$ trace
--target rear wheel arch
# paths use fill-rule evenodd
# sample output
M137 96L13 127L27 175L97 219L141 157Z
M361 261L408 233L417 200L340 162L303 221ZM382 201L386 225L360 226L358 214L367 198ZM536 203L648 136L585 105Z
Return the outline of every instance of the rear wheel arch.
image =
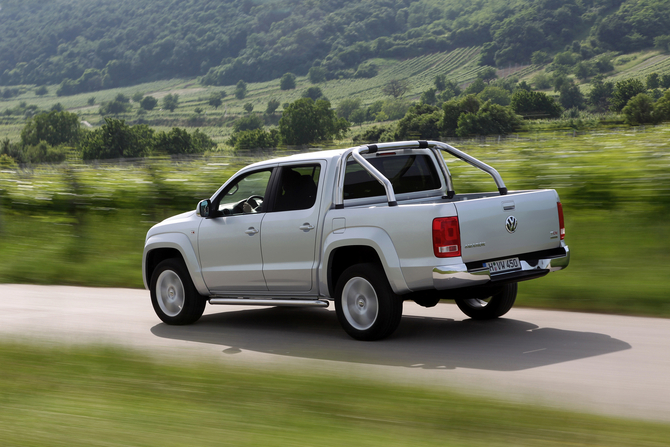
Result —
M335 297L335 291L339 278L346 269L353 265L366 263L379 265L383 270L383 267L380 256L373 247L364 245L352 245L335 248L330 254L328 262L328 290L331 297Z

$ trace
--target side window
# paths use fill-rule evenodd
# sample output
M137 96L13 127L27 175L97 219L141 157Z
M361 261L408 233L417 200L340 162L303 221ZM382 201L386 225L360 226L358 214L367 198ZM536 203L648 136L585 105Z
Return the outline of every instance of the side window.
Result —
M413 155L385 156L366 159L391 182L396 194L406 193L439 189L441 185L440 179L433 162L428 155ZM359 164L354 160L347 162L344 186L344 199L352 199L379 196L385 195L385 188Z
M308 209L312 207L315 203L320 171L320 164L309 164L311 165L289 166L282 167L280 176L275 204L273 211L290 211Z
M227 187L219 197L219 201L218 210L225 215L245 214L263 212L265 207L263 205L268 184L273 170L269 169L250 173L243 176Z

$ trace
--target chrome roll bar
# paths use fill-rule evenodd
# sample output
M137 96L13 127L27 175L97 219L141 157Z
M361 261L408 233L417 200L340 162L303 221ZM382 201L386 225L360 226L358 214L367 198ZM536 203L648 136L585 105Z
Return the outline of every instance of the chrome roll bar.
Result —
M351 156L385 188L388 205L393 206L397 205L394 189L390 181L361 155L365 154L374 154L381 150L406 149L430 149L434 154L447 184L447 197L451 198L455 195L451 175L447 166L438 150L445 152L489 174L495 182L501 195L507 195L507 189L499 173L494 168L467 154L445 143L434 141L404 141L400 142L382 143L372 145L364 145L350 148L343 153L338 163L339 170L334 201L335 208L340 209L344 207L343 200L346 163Z

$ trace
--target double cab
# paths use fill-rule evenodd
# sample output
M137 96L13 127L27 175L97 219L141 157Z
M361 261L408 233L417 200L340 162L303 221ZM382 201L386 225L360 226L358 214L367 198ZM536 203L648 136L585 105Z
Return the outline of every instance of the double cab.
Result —
M508 191L499 173L487 164L441 141L404 141L300 154L258 162L240 170L194 210L174 216L152 227L147 233L143 256L143 278L158 317L167 324L191 324L200 318L207 303L214 305L309 306L326 307L334 300L337 317L344 330L356 340L377 340L391 335L400 323L404 301L409 300L430 308L442 300L453 300L466 315L474 319L492 319L504 315L514 305L518 282L540 277L568 266L570 253L566 244L562 205L555 189ZM492 192L458 193L444 155L465 162L490 175L496 187Z

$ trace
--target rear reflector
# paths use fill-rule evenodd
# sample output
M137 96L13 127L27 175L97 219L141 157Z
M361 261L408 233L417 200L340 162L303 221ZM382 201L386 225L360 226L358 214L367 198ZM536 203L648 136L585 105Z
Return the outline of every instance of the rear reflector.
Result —
M561 202L557 202L558 216L559 220L560 236L560 240L564 240L565 236L565 230L564 219L562 203Z
M447 217L443 218L437 218L433 220L432 228L433 236L433 246L435 256L441 258L461 256L461 248L459 224L457 217Z

